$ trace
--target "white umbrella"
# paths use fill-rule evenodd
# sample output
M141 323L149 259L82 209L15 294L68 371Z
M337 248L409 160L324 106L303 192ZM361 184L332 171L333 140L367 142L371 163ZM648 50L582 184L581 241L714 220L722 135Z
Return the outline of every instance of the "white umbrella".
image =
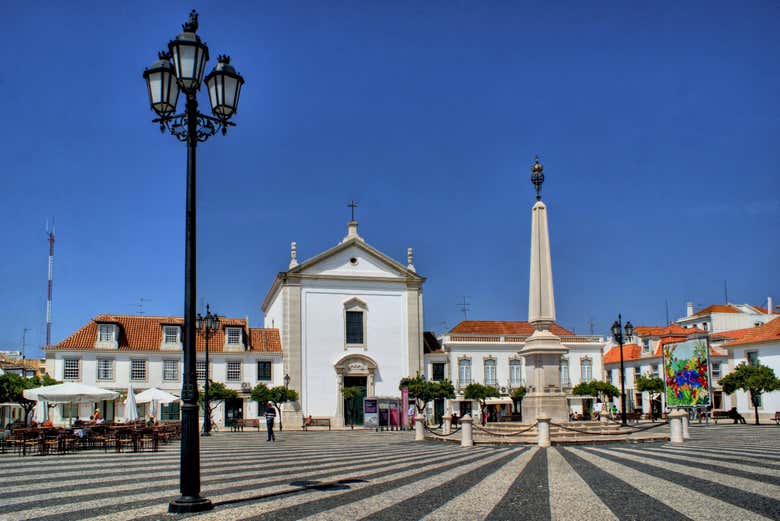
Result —
M127 398L125 402L125 411L124 418L126 422L129 422L137 420L139 416L136 404L135 394L133 393L132 384L128 388Z
M44 423L47 419L47 413L48 405L46 401L42 400L36 402L34 418L37 423L40 424Z
M160 403L165 404L170 403L175 401L179 401L179 398L172 394L157 388L150 388L136 395L136 401L139 403L145 403L152 402L152 415L158 417L160 416L158 411Z
M96 387L70 382L72 383L66 383L29 389L23 391L24 398L35 401L46 401L57 404L70 403L93 403L99 401L116 399L119 396L117 392Z

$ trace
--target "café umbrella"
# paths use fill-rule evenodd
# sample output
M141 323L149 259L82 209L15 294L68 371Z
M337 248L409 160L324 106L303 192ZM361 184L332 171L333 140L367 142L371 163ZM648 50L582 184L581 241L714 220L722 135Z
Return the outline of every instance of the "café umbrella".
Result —
M23 391L24 398L34 401L44 401L56 404L79 404L92 403L107 400L113 400L118 397L118 393L113 391L77 383L70 382L61 384L28 389Z
M127 393L127 397L125 401L125 405L124 420L127 422L131 422L137 420L139 416L136 403L136 397L134 393L131 385L129 385Z
M152 410L154 415L158 415L159 404L167 404L172 402L179 401L178 397L163 390L153 387L142 392L136 395L135 399L137 403L152 403Z

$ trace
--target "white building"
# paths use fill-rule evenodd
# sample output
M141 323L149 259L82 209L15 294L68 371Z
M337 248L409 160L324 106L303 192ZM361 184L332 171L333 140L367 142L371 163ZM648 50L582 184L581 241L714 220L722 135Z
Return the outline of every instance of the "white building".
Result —
M728 371L724 372L724 376L741 363L759 364L767 366L774 370L776 376L780 377L780 317L777 316L764 325L747 330L739 331L736 339L725 343L722 347L727 350L729 355L728 366ZM760 418L764 420L773 417L776 412L780 411L780 390L762 395L758 410ZM736 406L739 412L749 421L753 418L754 412L748 393L741 391L737 391L732 395L736 403L732 402L731 406Z
M762 325L773 319L776 315L773 309L773 304L771 296L767 301L767 308L746 304L734 304L728 303L724 305L718 304L708 306L696 312L692 303L688 303L686 316L676 320L677 324L685 328L697 327L707 332L716 333L744 328L754 327Z
M443 364L448 377L453 383L458 395L452 404L452 410L460 415L468 413L478 418L480 414L478 403L463 399L463 390L470 382L497 387L502 397L486 401L494 415L511 416L519 421L520 410L517 403L510 398L513 387L527 386L525 380L526 371L524 359L520 352L535 329L528 321L480 321L468 320L460 323L440 339L445 354L444 361L431 359L427 376L434 377L436 364ZM567 353L562 356L559 369L562 390L567 394L570 412L583 412L583 399L571 395L571 388L581 382L598 379L602 372L602 351L605 345L604 339L597 336L578 335L556 324L552 324L549 331L559 337ZM590 404L584 403L586 410Z
M288 271L278 273L262 304L266 328L279 328L284 349L284 368L290 379L289 387L299 391L301 401L282 413L287 423L300 425L301 416L328 417L335 426L344 424L344 406L340 390L345 386L360 388L364 396L399 396L398 384L401 378L414 375L423 368L423 316L422 287L425 279L416 273L410 247L406 266L368 245L358 234L358 222L349 221L347 234L338 245L299 264L297 260L297 245L293 243ZM357 423L362 423L362 398L359 402Z
M113 315L100 315L58 344L46 348L46 365L48 374L60 381L81 383L121 392L120 399L78 407L60 406L53 409L52 420L58 423L74 417L87 418L97 407L106 421L122 418L124 414L124 399L129 386L137 393L156 386L177 396L181 393L183 368L181 334L183 320L178 317L164 317ZM211 334L209 340L209 374L212 381L220 382L239 392L239 398L219 405L215 410L213 418L216 426L223 427L234 418L258 418L258 407L250 398L251 389L258 383L266 383L269 387L283 385L281 344L278 329L249 328L247 319L233 319L225 318L220 321L220 328ZM198 383L201 389L206 377L205 338L199 331L196 342ZM177 403L162 408L159 420L179 419L179 407ZM146 414L145 406L139 403L139 414Z

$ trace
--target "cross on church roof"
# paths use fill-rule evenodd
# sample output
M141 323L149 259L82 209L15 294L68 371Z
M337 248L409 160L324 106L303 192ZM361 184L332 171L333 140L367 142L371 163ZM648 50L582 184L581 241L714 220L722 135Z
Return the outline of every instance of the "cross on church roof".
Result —
M354 221L355 219L355 208L359 207L358 206L357 202L356 202L353 200L346 206L351 208L351 220Z

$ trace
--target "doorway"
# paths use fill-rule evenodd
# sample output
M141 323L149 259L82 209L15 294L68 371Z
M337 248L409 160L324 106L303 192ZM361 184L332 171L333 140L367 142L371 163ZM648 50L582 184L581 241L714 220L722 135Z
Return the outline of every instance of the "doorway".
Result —
M345 376L343 380L344 387L354 387L360 390L360 395L350 400L344 400L344 425L363 425L364 419L363 412L363 400L367 395L367 376Z
M237 419L243 419L243 400L239 398L233 398L225 400L225 427L232 427Z

